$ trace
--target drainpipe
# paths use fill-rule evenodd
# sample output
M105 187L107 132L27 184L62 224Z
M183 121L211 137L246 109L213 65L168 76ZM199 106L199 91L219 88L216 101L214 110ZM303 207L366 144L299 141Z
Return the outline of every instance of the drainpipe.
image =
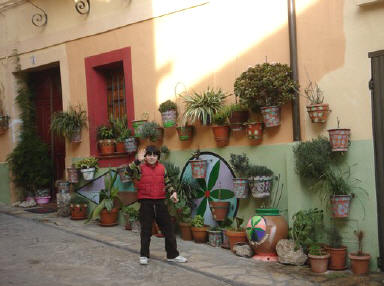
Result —
M298 83L298 75L297 52L296 26L296 24L295 1L296 0L288 0L288 15L289 35L290 57L290 66L292 70L292 79ZM293 141L300 141L301 139L300 119L299 100L299 96L297 93L292 102L292 110L293 132Z

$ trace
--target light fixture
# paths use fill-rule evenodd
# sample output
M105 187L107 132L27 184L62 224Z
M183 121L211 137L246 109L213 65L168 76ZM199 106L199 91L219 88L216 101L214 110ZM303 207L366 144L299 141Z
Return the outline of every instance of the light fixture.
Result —
M75 8L78 13L82 15L89 14L90 10L90 1L88 0L82 1L84 0L75 0Z

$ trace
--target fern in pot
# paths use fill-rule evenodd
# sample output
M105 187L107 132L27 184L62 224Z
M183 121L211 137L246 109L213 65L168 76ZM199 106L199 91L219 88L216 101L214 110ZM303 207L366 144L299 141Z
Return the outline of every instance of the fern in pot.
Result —
M75 143L81 142L81 129L87 126L87 118L86 111L82 109L83 108L79 105L75 106L69 106L68 111L63 111L55 112L52 118L50 127L51 131L58 135L63 136L69 139Z

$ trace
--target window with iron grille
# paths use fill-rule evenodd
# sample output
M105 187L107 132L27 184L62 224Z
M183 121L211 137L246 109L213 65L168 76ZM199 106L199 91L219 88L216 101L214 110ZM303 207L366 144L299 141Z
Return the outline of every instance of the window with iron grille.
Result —
M108 118L118 119L126 119L127 117L125 91L125 87L124 72L122 68L117 68L106 71L105 75L107 83L107 92Z

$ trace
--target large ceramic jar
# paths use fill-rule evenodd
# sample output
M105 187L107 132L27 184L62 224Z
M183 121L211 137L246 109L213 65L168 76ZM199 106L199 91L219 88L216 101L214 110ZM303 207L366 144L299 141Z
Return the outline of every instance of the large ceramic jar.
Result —
M279 240L287 238L288 234L288 224L284 217L280 213L278 209L256 209L256 215L261 216L264 218L266 225L266 234L267 236L263 243L256 245L252 245L252 247L257 256L266 257L265 261L266 260L277 260L276 245Z

